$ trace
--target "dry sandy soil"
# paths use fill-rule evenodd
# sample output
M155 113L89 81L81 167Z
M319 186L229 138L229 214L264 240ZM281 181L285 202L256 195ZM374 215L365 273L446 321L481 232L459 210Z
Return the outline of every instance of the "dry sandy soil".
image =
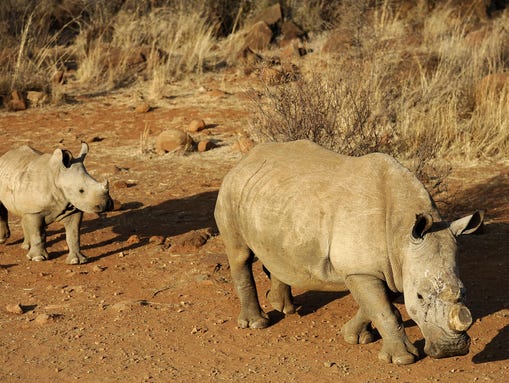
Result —
M469 355L438 360L423 356L416 364L401 367L386 364L376 359L382 341L358 347L344 343L339 329L356 312L356 305L349 294L294 291L299 313L286 317L272 311L264 297L269 284L258 263L255 268L262 305L269 313L274 325L264 330L240 330L236 326L239 304L232 288L227 259L213 219L215 199L223 176L243 156L234 146L236 136L250 120L245 91L234 74L226 74L219 79L205 78L199 83L176 84L168 90L167 97L146 114L138 114L133 110L138 102L136 90L72 97L66 105L35 108L22 112L0 112L0 153L25 143L47 152L61 146L78 153L81 139L91 144L86 167L97 179L109 178L112 195L121 205L104 217L86 215L82 230L82 249L91 262L73 267L65 263L66 246L63 230L57 223L48 228L49 262L29 262L21 248L22 234L19 218L11 217L11 237L0 249L0 382L190 382L195 381L228 382L243 379L248 382L509 382L509 208L509 168L507 163L456 164L439 203L447 217L456 217L477 209L488 209L484 234L461 238L459 258L461 276L468 289L468 302L476 321L469 332L473 343ZM194 137L214 139L220 146L204 153L158 155L141 152L141 135L146 128L150 133L146 150L164 128L185 127L192 118L203 118L209 127ZM410 339L422 350L424 339L401 305ZM13 314L11 306L19 304L24 313Z

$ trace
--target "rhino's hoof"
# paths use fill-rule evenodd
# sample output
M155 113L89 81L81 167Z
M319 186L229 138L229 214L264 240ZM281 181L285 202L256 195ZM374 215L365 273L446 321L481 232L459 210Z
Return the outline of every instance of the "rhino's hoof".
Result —
M364 331L363 331L358 334L345 334L344 337L345 342L346 342L350 344L367 344L375 341L376 337L375 333L371 331L366 330Z
M415 357L413 354L407 353L409 354L397 355L398 356L388 354L388 353L381 351L378 356L379 359L387 363L393 363L397 365L404 365L411 364L415 362Z
M46 260L46 258L43 258L45 257L38 255L40 256L35 256L29 259L32 261L34 261L38 262Z
M242 329L248 328L257 329L262 329L268 327L270 323L269 319L265 317L261 316L257 318L247 319L249 318L239 318L238 321L238 327Z
M68 258L66 262L66 263L71 265L84 264L88 262L88 258L84 257L86 256L82 256L80 257L76 257Z
M419 356L418 350L406 337L402 342L398 340L399 341L389 341L385 340L381 350L378 356L379 359L388 363L393 363L397 365L404 365L414 363Z

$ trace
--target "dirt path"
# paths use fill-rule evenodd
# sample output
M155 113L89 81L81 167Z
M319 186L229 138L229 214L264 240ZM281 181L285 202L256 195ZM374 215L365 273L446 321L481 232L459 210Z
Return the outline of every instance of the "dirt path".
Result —
M175 88L171 98L144 115L134 113L135 97L125 93L80 98L70 105L0 114L0 153L25 142L45 152L63 146L77 153L81 139L91 143L87 166L93 176L109 178L113 196L122 206L102 219L88 214L82 229L82 246L91 263L83 265L66 266L64 232L58 225L51 226L48 238L51 261L37 263L28 261L20 247L22 235L18 217L11 217L11 238L0 250L0 382L128 382L209 381L290 382L501 382L509 380L509 282L509 210L509 170L504 164L456 168L448 189L448 210L459 214L479 208L489 208L484 235L461 238L460 271L468 290L469 305L476 320L470 332L473 342L468 356L437 360L426 357L411 366L398 367L377 361L381 341L361 347L344 343L339 330L357 309L349 294L294 291L300 312L287 318L270 311L274 325L264 330L237 330L238 301L232 288L226 257L212 217L217 191L224 175L242 156L233 146L237 133L245 127L249 117L242 88L224 79L219 83L209 82L206 91L197 87ZM193 118L203 118L211 126L194 138L216 139L220 146L207 152L181 155L142 154L140 134L149 129L149 147L158 133L168 127L183 127ZM264 295L269 285L259 266L255 267L263 307L269 311ZM417 326L407 319L408 334L422 351L422 336ZM13 314L5 308L20 303L24 314ZM204 246L195 245L197 238L209 238Z

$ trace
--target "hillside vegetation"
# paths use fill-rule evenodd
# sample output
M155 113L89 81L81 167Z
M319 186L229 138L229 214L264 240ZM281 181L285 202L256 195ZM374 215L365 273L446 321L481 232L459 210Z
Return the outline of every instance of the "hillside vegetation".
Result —
M98 0L3 0L0 5L0 92L3 108L12 110L13 90L23 95L34 90L46 94L45 103L64 104L72 97L64 83L74 83L72 92L105 92L134 86L143 89L144 97L158 102L168 84L205 74L235 71L252 78L262 95L253 99L253 120L248 133L257 140L285 140L308 138L340 152L358 154L376 150L387 152L403 159L504 159L509 147L509 12L504 9L506 1L409 1L369 0L355 1L289 0L280 2L268 1ZM271 34L265 44L253 30L262 21Z

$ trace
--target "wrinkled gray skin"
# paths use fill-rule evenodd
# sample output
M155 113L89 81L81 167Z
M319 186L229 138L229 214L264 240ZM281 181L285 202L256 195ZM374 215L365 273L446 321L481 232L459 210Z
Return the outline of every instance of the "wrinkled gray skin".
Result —
M398 364L412 364L419 353L406 336L400 314L390 299L403 291L408 313L421 329L426 341L425 352L435 358L467 354L470 342L466 331L472 323L470 312L463 303L465 288L457 275L455 236L475 231L482 224L482 212L450 223L442 221L428 193L419 181L393 158L377 153L357 158L338 155L306 140L280 144L271 143L257 145L225 178L219 192L215 212L215 218L227 252L234 284L242 305L238 323L241 328L263 328L269 325L268 317L260 307L252 272L252 263L257 257L270 273L272 287L267 296L274 308L285 313L293 313L295 309L292 301L291 286L312 290L340 291L348 288L359 305L358 313L342 327L344 338L348 343L368 343L374 340L373 325L384 340L379 359Z
M69 253L66 261L70 264L78 264L87 262L87 258L80 252L80 242L79 233L83 212L98 213L111 209L112 204L107 181L99 183L89 175L83 164L89 146L83 142L79 158L74 158L69 151L57 149L51 154L43 154L27 146L23 146L5 153L0 159L0 243L4 243L10 235L8 224L8 211L22 217L22 226L24 235L23 248L29 250L27 257L32 260L39 261L48 259L48 254L45 248L45 230L47 225L56 221L61 221L65 228Z

